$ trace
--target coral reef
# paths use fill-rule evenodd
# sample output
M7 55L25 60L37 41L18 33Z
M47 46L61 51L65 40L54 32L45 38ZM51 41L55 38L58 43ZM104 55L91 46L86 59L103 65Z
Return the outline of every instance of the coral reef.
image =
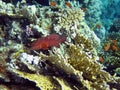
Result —
M105 29L99 24L96 25L96 22L100 20L100 16L101 12L99 7L93 8L97 5L100 6L101 2L99 1L95 2L95 0L88 0L80 1L79 5L77 0L71 1L59 0L55 1L50 1L53 3L49 6L43 6L37 3L33 5L28 4L25 0L23 0L16 3L16 4L8 2L0 1L0 44L0 84L1 82L0 89L13 90L73 90L109 90L120 89L120 78L118 77L120 73L120 68L119 64L120 56L119 50L120 44L119 33L111 33L108 37L112 39L107 39L101 44L100 40L91 28L96 29L96 26L100 30L103 28L103 32ZM100 54L102 57L102 63L98 63ZM85 14L89 16L86 20ZM112 65L117 66L111 69ZM88 10L84 5L86 6L88 3ZM91 15L96 18L93 20ZM107 48L105 51L103 47ZM109 73L109 66L111 70ZM92 4L95 4L92 8ZM99 46L102 44L102 48ZM99 11L97 14L97 10ZM88 20L88 22L85 21ZM104 37L104 31L103 34ZM116 73L116 75L113 74Z
M115 74L119 76L119 70L120 64L119 66L120 60L120 47L119 49L120 45L120 40L119 36L120 38L120 33L116 32L118 33L115 32L111 32L113 33L109 33L109 34L104 40L102 43L102 47L103 47L101 51L100 53L99 51L99 55L103 56L104 60L103 64L107 67L105 69L113 75ZM108 45L109 43L109 47Z
M120 32L120 18L116 18L113 22L112 26L110 28L109 32Z
M112 1L106 0L107 1L102 0L104 8L103 6L102 10L103 14L102 15L102 20L104 23L104 27L105 25L106 30L109 30L111 26L114 22L115 19L120 18L119 15L120 15L120 11L117 9L120 8L119 3L120 5L120 1L118 0L110 0ZM108 15L109 15L109 16L108 17Z
M101 21L100 15L102 14L101 8L102 10L102 2L99 0L92 0L90 3L90 0L87 1L89 2L85 4L87 5L85 5L88 10L88 12L86 14L87 18L86 16L86 21L89 27L92 28L97 25L95 24L98 23ZM92 22L92 23L91 24L91 22Z
M75 8L73 9L61 9L58 13L57 11L56 16L59 18L55 18L55 23L57 21L59 27L60 25L63 29L67 30L71 29L69 28L75 25L77 26L75 27L80 27L80 22L83 21L84 17L84 13L81 9Z
M71 42L71 38L72 40L76 35L76 33L80 33L86 36L86 38L91 39L94 44L95 47L99 47L100 43L100 40L99 39L91 29L90 31L90 29L86 23L85 24L84 15L85 15L83 11L84 10L82 10L78 8L74 8L74 10L72 9L61 9L57 12L53 13L54 16L56 16L56 18L53 18L53 25L52 23L53 27L53 30L57 33L61 34L63 33L67 35L68 36L67 41L70 42Z

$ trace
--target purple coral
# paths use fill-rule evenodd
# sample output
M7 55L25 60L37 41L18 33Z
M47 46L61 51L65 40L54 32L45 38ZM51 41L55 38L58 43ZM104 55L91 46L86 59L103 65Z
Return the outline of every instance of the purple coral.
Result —
M30 28L27 24L25 31L27 36L33 36L34 34L31 28L31 26Z

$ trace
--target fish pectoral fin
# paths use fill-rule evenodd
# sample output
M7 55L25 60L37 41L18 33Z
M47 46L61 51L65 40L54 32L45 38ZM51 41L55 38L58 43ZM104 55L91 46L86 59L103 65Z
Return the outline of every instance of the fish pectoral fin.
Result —
M43 43L42 46L41 50L42 49L45 50L49 49L49 45L47 43Z

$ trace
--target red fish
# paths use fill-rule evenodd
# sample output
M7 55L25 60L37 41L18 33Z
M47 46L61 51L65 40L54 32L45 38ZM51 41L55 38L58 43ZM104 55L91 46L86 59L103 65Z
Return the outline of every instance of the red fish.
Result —
M100 56L99 59L100 63L104 63L105 62L103 56Z
M51 1L50 4L52 6L57 6L57 3L53 1Z
M31 44L31 50L38 50L42 49L43 50L47 50L51 47L56 46L54 47L59 47L60 44L65 42L66 40L66 36L64 35L54 34L50 34L52 35L49 35L45 37L40 38Z
M105 51L108 51L110 49L111 43L108 42L106 46L105 47Z
M70 8L72 8L72 4L70 2L66 1L65 4Z

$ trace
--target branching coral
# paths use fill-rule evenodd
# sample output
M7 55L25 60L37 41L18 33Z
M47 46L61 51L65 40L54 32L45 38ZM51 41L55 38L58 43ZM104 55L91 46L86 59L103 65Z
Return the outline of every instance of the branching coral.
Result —
M53 26L53 30L57 33L63 34L64 33L68 36L68 40L72 38L73 39L76 35L76 33L80 33L84 35L85 36L87 36L84 38L89 38L94 44L95 47L99 47L100 43L100 41L98 37L97 37L93 31L92 32L86 23L85 24L84 17L85 13L83 12L84 11L78 8L68 9L61 9L60 7L58 11L53 13L53 20L52 24Z
M75 45L77 45L81 48L83 52L85 52L88 56L89 57L93 59L96 57L94 56L97 56L96 50L95 50L93 46L94 46L91 40L88 39L84 36L80 34L77 34L75 38L74 37L75 43Z
M55 54L51 54L50 56L46 56L42 55L41 57L45 60L47 60L53 65L58 68L63 70L64 71L71 77L71 75L76 75L73 77L75 77L74 79L78 81L79 81L79 85L81 85L81 82L83 86L91 90L92 89L101 89L105 90L109 88L109 85L107 85L107 82L111 82L113 80L109 74L108 73L101 70L102 69L99 65L95 60L94 54L93 56L92 56L88 54L87 55L87 50L86 53L83 49L84 49L84 45L83 44L83 48L79 45L81 43L78 43L79 41L74 45L75 44L68 44L68 47L66 49L66 55L62 56L62 54L58 53L56 48ZM90 50L92 54L96 53L91 50L93 50L92 46L90 46L87 48L85 48L89 50L90 48ZM81 41L83 41L83 42L88 44L87 40L85 41L81 37ZM81 87L75 86L80 89L84 87L79 88Z
M81 9L75 8L73 9L60 9L60 11L56 13L56 16L59 18L55 18L55 22L57 21L57 26L56 25L56 24L53 26L55 27L59 27L64 28L62 29L69 30L72 26L77 25L75 26L80 27L80 22L84 20L84 13ZM54 29L57 31L55 28Z
M75 40L75 45L73 44L67 43L68 48L64 44L59 47L61 48L54 48L52 53L50 50L50 55L45 55L41 53L39 62L44 62L46 65L46 66L42 68L47 68L42 70L39 65L39 63L37 67L33 64L33 65L27 64L26 58L23 58L21 64L21 59L19 62L16 63L20 63L20 65L28 65L26 66L30 69L28 70L34 71L40 74L42 74L43 71L46 72L43 74L52 73L50 74L58 77L56 78L62 78L64 82L67 82L70 87L71 88L75 88L82 89L86 88L91 89L105 89L109 88L103 85L107 85L107 83L105 82L111 81L113 80L109 78L112 76L109 76L109 74L101 70L101 67L97 63L95 60L96 56L96 52L93 47L91 42L83 36L79 34L77 34L74 40ZM24 78L26 78L31 81L34 81L34 78L32 78L27 74L29 76L23 76L23 73L21 73L20 76ZM36 82L39 88L42 85L38 84L39 82L39 81L36 81ZM73 84L73 82L75 87L74 87L70 85ZM15 72L13 73L19 73L19 71ZM74 80L74 82L73 81L69 81L69 79L72 80ZM30 74L33 76L36 74ZM64 53L61 51L64 50ZM33 60L32 62L34 62L34 58ZM21 68L20 66L17 67ZM98 85L94 84L97 83ZM52 87L54 86L53 84ZM101 88L102 85L103 87ZM53 78L52 76L51 78ZM23 60L24 59L26 60ZM103 77L105 78L102 78Z
M78 43L79 41L77 42L77 39L76 41L77 43L75 45L70 45L70 49L69 47L68 50L67 50L69 58L68 59L68 63L71 63L69 64L73 66L73 67L81 72L83 72L83 77L88 79L89 80L93 82L97 82L98 83L100 79L101 84L98 84L98 86L96 87L94 87L94 83L89 82L90 86L91 85L90 87L100 89L101 86L99 86L99 85L103 85L105 84L104 81L104 79L102 81L101 76L102 76L106 78L107 77L108 79L105 79L105 80L109 80L109 79L110 78L108 73L106 73L103 71L101 71L101 68L95 60L94 55L92 56L90 55L90 50L91 51L92 51L91 53L94 54L95 52L93 53L94 48L93 50L92 46L90 47L91 46L86 47L88 50L88 52L86 52L84 50L84 45L81 46L83 47L78 46L82 43ZM80 40L84 42L81 44L87 43L85 45L87 46L88 43L87 40L85 40L81 38L82 39ZM105 87L104 85L104 90L105 88L109 88L107 87ZM89 45L91 45L90 42ZM106 75L108 76L103 76ZM88 55L87 53L88 53L89 53ZM93 87L92 85L93 83Z
M106 66L106 70L112 74L112 75L115 74L116 71L116 73L119 77L119 71L117 74L117 71L120 66L119 63L120 65L120 47L119 49L120 45L120 33L117 33L114 32L110 33L102 43L103 49L102 47L101 52L98 53L102 55L104 59L104 63L102 63Z

